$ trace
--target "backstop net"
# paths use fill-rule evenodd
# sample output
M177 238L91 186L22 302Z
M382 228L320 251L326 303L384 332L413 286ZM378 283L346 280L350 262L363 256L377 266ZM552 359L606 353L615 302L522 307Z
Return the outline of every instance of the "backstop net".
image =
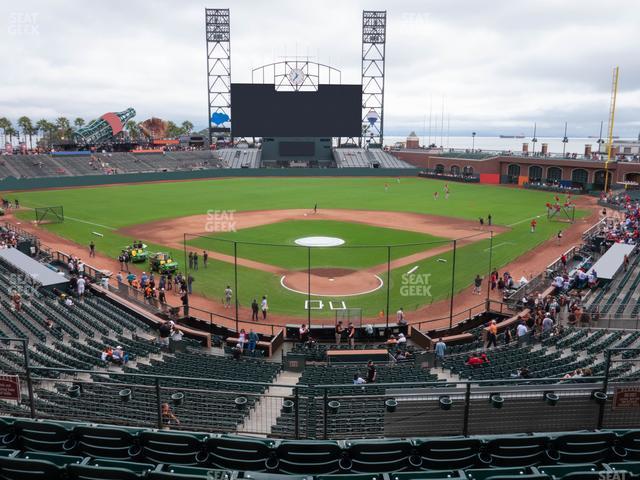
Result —
M48 223L62 223L64 220L63 206L49 206L45 207L35 207L35 218L37 224Z

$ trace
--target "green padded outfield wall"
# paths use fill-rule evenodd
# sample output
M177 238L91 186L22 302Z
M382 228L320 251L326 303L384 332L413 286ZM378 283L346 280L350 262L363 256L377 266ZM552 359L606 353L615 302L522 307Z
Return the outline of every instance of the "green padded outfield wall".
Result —
M387 169L365 168L334 168L330 169L314 168L287 168L273 169L216 169L192 171L158 172L127 174L50 177L17 179L13 177L6 177L0 181L0 191L33 190L51 188L62 188L145 182L169 181L239 177L328 177L357 176L361 177L372 176L385 177L408 176L417 176L419 169Z

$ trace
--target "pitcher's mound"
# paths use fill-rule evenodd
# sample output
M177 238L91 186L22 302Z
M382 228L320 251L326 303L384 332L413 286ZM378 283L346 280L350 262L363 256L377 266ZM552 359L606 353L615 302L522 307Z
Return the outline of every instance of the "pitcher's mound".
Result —
M383 282L381 278L374 274L364 271L342 268L317 268L311 270L310 283L311 296L343 297L361 295L373 292L383 286ZM281 277L281 285L285 288L291 291L302 294L308 294L309 284L309 276L307 271L292 271Z

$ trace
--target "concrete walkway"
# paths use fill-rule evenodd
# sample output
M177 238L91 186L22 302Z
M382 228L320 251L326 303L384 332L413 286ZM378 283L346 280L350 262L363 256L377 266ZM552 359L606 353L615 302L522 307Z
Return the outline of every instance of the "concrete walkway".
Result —
M239 427L237 432L248 433L265 436L270 434L272 428L281 412L282 404L285 398L293 395L293 387L298 383L301 373L295 372L283 371L278 375L274 381L274 385L267 389L264 394L260 396L254 408Z

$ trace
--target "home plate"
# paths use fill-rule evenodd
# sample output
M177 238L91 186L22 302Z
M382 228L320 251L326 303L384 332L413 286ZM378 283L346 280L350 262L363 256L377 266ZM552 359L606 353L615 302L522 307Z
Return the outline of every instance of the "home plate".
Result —
M332 282L334 281L334 278L329 278L329 281Z

